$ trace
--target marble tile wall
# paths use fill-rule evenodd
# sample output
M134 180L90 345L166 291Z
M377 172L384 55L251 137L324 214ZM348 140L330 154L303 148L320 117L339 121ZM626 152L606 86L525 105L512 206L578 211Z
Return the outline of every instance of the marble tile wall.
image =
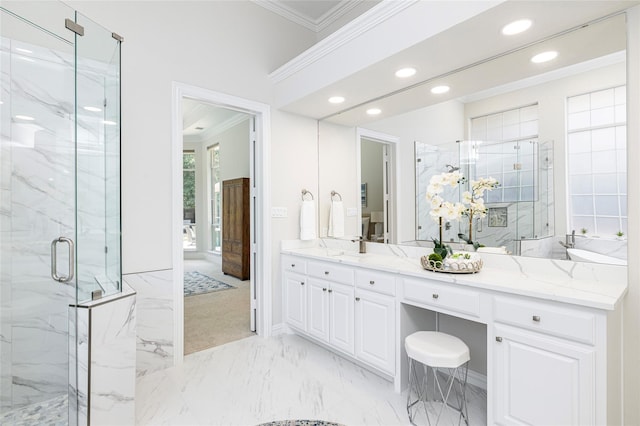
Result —
M151 372L173 366L174 360L174 304L173 269L123 275L123 281L136 291L138 303L137 308L137 376L143 376Z
M136 293L125 284L121 293L79 305L77 309L78 335L77 346L77 386L78 425L96 425L133 424L135 417L136 344ZM74 393L70 392L70 400Z

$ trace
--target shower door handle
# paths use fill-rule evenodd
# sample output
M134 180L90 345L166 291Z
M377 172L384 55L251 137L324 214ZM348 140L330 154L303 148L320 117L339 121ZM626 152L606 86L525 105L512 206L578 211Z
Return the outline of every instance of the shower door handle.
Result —
M74 256L74 245L73 240L65 237L58 237L52 241L51 246L51 275L53 279L57 281L62 283L66 283L72 280L74 276L75 263ZM69 271L68 276L59 276L57 272L57 244L61 242L68 243L69 253Z

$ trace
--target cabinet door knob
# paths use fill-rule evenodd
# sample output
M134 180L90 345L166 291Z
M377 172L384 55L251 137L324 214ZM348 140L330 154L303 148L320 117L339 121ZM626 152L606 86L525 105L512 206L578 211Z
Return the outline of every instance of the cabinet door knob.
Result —
M301 281L301 285L304 285L306 283L302 282Z
M498 336L495 337L497 338L495 338L497 342L502 342L503 338Z
M324 274L327 275L329 274L329 271L325 271Z
M291 267L295 267L295 264L291 264Z
M432 298L434 299L438 299L439 297L439 295L434 293L433 295L432 293Z
M355 298L356 301L360 301L360 298L358 297Z
M330 293L334 290L331 289L329 289L328 292Z
M541 320L540 316L534 315L532 318L533 321L536 322L540 322L540 318Z
M374 285L375 283L374 279L373 281L372 279L369 283L370 285Z

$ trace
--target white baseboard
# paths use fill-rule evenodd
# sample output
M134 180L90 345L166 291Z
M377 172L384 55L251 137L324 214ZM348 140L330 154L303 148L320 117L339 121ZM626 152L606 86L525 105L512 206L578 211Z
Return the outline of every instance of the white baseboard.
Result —
M280 324L273 325L271 331L271 336L275 336L283 334L291 334L293 333L291 329L285 324L284 323L280 323Z
M485 390L486 392L487 386L487 376L476 372L472 370L468 370L467 379L468 384L470 384L481 388Z

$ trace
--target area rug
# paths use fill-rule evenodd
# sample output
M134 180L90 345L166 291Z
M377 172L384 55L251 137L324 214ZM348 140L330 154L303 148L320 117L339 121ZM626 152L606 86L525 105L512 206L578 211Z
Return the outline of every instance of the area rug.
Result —
M197 271L184 272L184 296L188 296L222 290L230 289L234 287Z
M257 426L342 426L341 424L319 420L286 420L282 421L277 421L261 424Z

